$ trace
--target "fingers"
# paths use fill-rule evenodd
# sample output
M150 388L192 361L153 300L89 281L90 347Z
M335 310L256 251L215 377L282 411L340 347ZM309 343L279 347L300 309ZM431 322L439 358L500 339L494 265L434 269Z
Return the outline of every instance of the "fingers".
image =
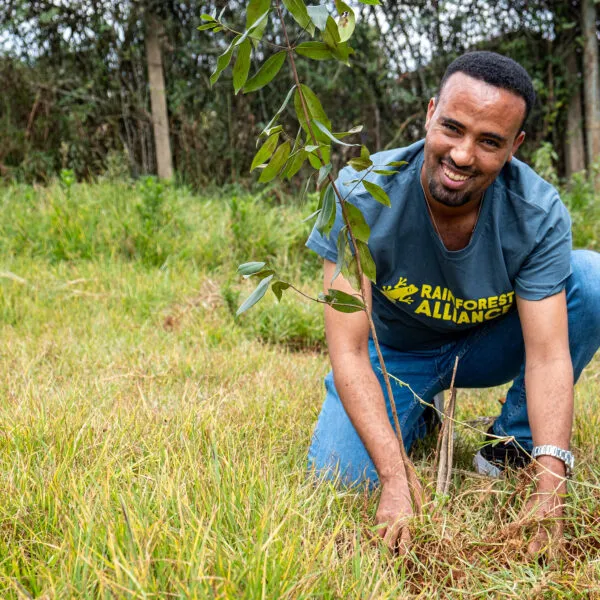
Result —
M400 518L390 525L379 530L381 538L383 539L385 545L390 552L402 555L406 553L409 549L411 544L411 535L409 526L405 518Z

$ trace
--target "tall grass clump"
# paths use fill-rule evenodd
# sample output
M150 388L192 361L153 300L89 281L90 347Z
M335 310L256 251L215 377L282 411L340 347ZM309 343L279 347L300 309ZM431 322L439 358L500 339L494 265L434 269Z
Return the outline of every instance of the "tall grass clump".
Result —
M18 262L25 257L53 265L75 265L86 261L107 264L135 264L137 268L157 273L157 269L191 273L191 283L198 282L203 274L208 274L209 288L196 288L183 302L189 311L195 308L204 296L220 303L233 327L241 328L248 337L256 337L270 343L282 342L293 348L320 348L324 339L320 307L288 299L260 308L247 318L236 319L235 314L241 296L248 293L247 283L239 281L233 266L250 256L266 256L282 273L315 293L320 287L320 259L303 249L310 227L309 222L298 225L304 212L311 213L315 198L310 197L306 206L300 207L292 201L270 198L268 194L252 194L233 186L205 197L194 195L186 188L169 185L150 177L135 181L109 179L96 184L76 183L69 170L63 170L60 179L48 187L18 186L0 187L0 252L6 268L10 260ZM20 311L19 307L4 306L6 316L12 320Z

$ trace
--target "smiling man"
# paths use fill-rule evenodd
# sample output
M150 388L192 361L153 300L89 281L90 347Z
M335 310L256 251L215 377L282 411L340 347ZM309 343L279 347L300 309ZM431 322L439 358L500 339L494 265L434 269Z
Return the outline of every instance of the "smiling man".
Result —
M344 168L337 182L341 193L362 210L372 231L368 243L377 268L377 282L366 282L373 317L387 368L400 382L393 383L394 398L407 451L428 429L421 399L430 404L437 393L449 388L455 357L459 357L456 387L479 388L513 382L501 412L487 436L511 436L515 442L484 446L474 459L477 471L498 477L506 467L522 467L535 460L536 483L527 510L536 516L552 518L555 533L560 535L567 476L574 465L570 445L573 416L573 385L600 345L600 254L571 250L570 218L555 189L513 156L525 138L524 125L536 97L527 71L510 59L490 52L474 52L459 57L449 67L427 111L425 141L371 157L379 166L395 161L408 161L393 177L374 176L372 180L385 188L391 200L391 208L375 202L363 186L355 187L356 172ZM309 451L309 465L324 477L340 476L347 485L363 482L382 486L376 521L390 546L409 537L406 521L412 514L407 481L391 420L391 411L365 313L344 314L325 307L325 324L332 369L325 379L326 396ZM306 244L324 258L324 285L355 294L349 282L339 275L332 284L337 256L336 240L343 224L340 210L329 238L314 230ZM535 553L547 542L542 529L529 548Z

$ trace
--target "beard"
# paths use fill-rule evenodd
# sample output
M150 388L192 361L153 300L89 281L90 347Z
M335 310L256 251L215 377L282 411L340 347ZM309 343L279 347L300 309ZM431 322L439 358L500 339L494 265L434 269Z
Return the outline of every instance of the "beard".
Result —
M449 207L460 207L466 204L471 200L472 196L470 191L451 190L446 188L432 177L429 177L428 184L429 191L433 199L442 204Z

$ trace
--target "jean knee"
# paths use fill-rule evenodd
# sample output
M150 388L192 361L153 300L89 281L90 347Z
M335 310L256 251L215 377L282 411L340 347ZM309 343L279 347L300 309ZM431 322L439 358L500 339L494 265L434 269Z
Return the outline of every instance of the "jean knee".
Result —
M567 285L568 300L572 300L573 293L576 297L575 301L579 310L578 318L583 320L590 335L600 336L600 253L588 250L577 250L572 252L571 264L572 272Z

